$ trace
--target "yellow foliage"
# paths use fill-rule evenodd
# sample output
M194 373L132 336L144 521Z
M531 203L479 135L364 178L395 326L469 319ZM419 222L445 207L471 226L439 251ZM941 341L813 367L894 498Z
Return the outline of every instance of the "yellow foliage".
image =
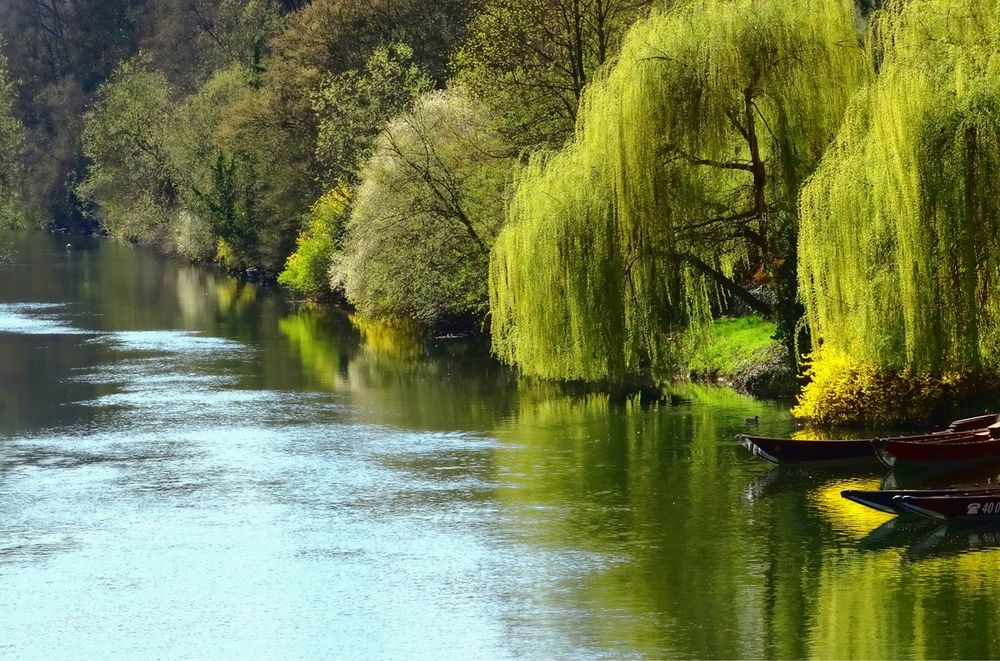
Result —
M355 314L350 316L350 322L361 334L363 343L366 348L376 354L407 362L413 361L419 358L422 352L420 327L414 322L404 319L374 319Z
M287 258L284 270L278 277L278 282L312 298L319 298L331 291L330 267L341 240L342 222L351 198L351 191L342 182L327 192L314 203L306 219L305 226L297 239L296 251Z
M950 409L975 387L978 382L971 373L950 372L937 376L910 368L899 370L860 360L834 351L820 349L809 358L807 375L810 379L791 414L821 424L843 424L864 420L877 423L924 422L944 410Z
M219 239L217 245L215 259L216 262L228 268L233 268L238 267L239 263L231 246L223 239Z

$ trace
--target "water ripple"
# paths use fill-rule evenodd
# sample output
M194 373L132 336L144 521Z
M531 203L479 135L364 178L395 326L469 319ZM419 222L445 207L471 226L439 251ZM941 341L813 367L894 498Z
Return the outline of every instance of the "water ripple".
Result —
M67 313L64 305L58 304L28 303L16 303L14 304L0 304L0 333L27 335L93 335L93 332L77 328L68 323L66 319Z
M157 331L127 331L112 333L103 337L98 341L105 342L124 352L150 352L180 354L217 354L221 352L232 353L248 351L248 346L232 340L222 338L205 336L197 332L161 330Z

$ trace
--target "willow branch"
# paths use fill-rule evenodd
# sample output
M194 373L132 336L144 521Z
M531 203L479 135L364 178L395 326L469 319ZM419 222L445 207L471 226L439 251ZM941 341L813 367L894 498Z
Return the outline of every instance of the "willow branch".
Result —
M753 310L768 318L772 317L774 313L773 307L757 298L745 288L734 281L693 254L685 253L680 256L689 264L710 278L724 289L729 292Z

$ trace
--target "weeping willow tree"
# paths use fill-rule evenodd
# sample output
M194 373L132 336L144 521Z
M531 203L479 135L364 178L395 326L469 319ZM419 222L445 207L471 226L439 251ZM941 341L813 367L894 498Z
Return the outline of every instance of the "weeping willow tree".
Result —
M616 63L589 87L582 102L575 139L559 153L536 155L520 172L506 227L493 249L490 272L493 349L504 360L542 377L602 381L669 374L682 356L686 337L710 317L713 298L723 292L771 318L795 299L795 205L801 182L809 175L836 132L851 95L864 80L866 68L855 25L856 9L850 0L688 0L636 24L627 35ZM778 305L754 295L743 284L753 276L769 285Z
M800 244L800 282L813 333L822 343L813 367L821 374L828 365L865 365L902 374L938 377L996 371L1000 354L1000 205L1000 4L995 0L893 0L873 16L871 53L880 74L854 101L837 141L803 192ZM805 396L808 401L831 399L832 380L819 380Z

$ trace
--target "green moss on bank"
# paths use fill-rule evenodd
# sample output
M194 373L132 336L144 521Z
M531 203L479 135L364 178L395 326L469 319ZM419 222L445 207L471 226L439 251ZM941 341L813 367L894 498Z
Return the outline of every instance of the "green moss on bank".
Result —
M794 395L796 388L795 375L782 345L773 339L777 325L755 316L744 317L719 319L714 322L706 339L696 351L689 364L690 378L700 381L721 381L757 397L788 397Z
M776 331L776 325L755 316L733 318L724 318L716 320L710 329L707 341L696 351L690 363L690 372L694 375L723 378L737 373L749 363L759 362L767 356L776 342L772 339Z

